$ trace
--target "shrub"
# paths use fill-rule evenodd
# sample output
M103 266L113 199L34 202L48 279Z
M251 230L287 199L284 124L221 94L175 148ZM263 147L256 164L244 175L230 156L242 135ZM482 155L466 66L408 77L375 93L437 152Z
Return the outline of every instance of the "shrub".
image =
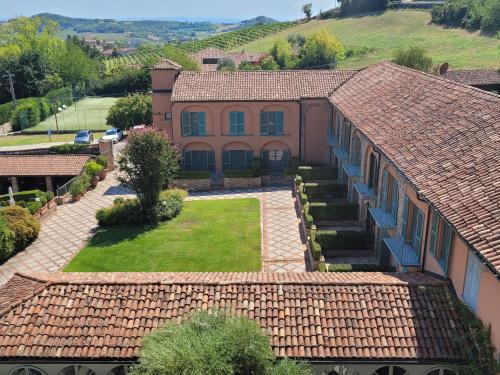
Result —
M25 248L37 238L40 230L40 224L30 213L27 209L19 206L11 206L0 209L0 214L5 220L9 229L15 234L15 250L19 251Z
M208 171L180 171L177 176L176 179L206 179L210 178L210 174L212 174Z
M188 192L186 190L182 189L173 188L171 189L165 190L160 193L160 198L167 199L169 199L171 197L179 197L183 200L188 196Z
M331 167L321 167L303 166L299 166L297 172L297 174L301 176L304 181L323 180L334 180L338 178L338 172L337 168Z
M310 204L309 212L313 217L315 221L336 221L353 220L357 220L359 216L359 206L356 204L330 204L322 202L314 202Z
M14 110L14 106L13 103L9 102L10 103L1 104L0 107L0 124L2 124L10 121Z
M327 264L321 264L319 268L319 272L395 272L395 268L391 266L386 266L371 264L357 264L339 263L331 264L325 263Z
M73 102L73 93L71 87L64 87L50 91L45 95L45 99L51 104L52 108L57 108L65 105L70 106Z
M33 202L28 202L26 203L26 207L32 215L39 211L43 206L41 202L37 201L31 201Z
M128 200L118 201L116 199L112 206L100 209L96 213L96 218L98 221L99 226L108 226L119 225L127 223L138 223L143 221L142 211L138 202L137 199L126 199Z
M15 250L15 235L12 230L10 230L5 220L0 216L0 260L4 260L9 258L13 254Z
M25 191L14 193L14 198L17 203L22 202L26 202L38 200L44 205L53 198L53 194L49 192L45 192L38 190L28 190ZM8 202L11 197L7 194L0 196L0 202Z
M90 182L91 178L87 173L83 173L82 175L76 177L72 183L69 190L71 195L76 196L80 195L86 191L90 186Z
M224 177L227 178L249 178L254 177L253 171L251 170L225 170L224 173Z
M306 224L306 228L310 229L312 226L314 221L313 217L309 214L304 214Z
M152 102L151 95L143 94L132 94L128 96L118 99L114 105L109 110L106 122L109 125L119 129L125 130L134 126L143 124L150 125L152 124Z
M102 155L98 155L95 160L96 163L100 165L104 168L107 168L108 162L108 160L106 156Z
M11 121L12 127L14 131L19 131L26 128L36 126L40 122L41 118L40 109L40 105L38 100L34 98L30 98L29 100L27 99L20 104L18 104L16 109L13 112L11 116Z
M337 184L323 184L313 183L309 182L304 184L304 191L308 196L311 200L326 199L336 199L345 198L347 195L347 190L345 185Z
M160 221L166 221L171 219L177 216L181 212L183 205L183 200L185 196L183 190L176 190L174 191L166 191L161 193L159 201L157 208L157 216Z
M52 111L50 104L48 100L44 98L40 98L39 102L40 108L40 120L42 121L44 120L51 115Z
M85 164L85 171L89 176L93 178L98 176L101 171L103 170L103 166L99 164L95 161L93 160L91 160Z
M296 175L295 178L295 182L296 186L300 186L303 182L302 177L300 175Z
M425 72L429 72L433 66L433 62L431 57L427 55L427 51L425 48L418 46L411 46L407 48L401 48L397 50L394 54L393 63L404 66Z
M314 259L318 261L319 261L322 254L322 249L320 245L317 241L317 237L316 230L312 229L310 233L309 245Z
M368 233L352 231L322 231L317 231L317 241L320 245L323 251L344 250L360 250L369 248L371 244L371 238Z
M50 153L59 154L69 154L78 153L85 149L87 147L86 145L76 144L61 144L63 145L58 145L50 147L49 150Z

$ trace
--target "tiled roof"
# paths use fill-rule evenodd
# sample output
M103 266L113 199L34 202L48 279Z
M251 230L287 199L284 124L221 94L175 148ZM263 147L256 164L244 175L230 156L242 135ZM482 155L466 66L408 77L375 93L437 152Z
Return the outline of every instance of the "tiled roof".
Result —
M177 102L225 101L296 101L302 98L324 98L356 73L352 70L318 70L300 71L246 71L224 72L184 72L179 75L174 87L172 101Z
M449 70L444 74L440 75L444 78L463 84L473 86L500 85L500 72L496 70L491 69L489 70Z
M35 276L45 285L28 298L26 288L19 280L6 286L11 288L10 294L15 293L16 284L20 289L18 302L10 301L11 306L0 312L0 358L12 360L37 359L134 360L138 356L142 338L152 330L170 321L177 322L196 311L210 309L227 309L255 320L267 333L276 356L309 359L349 360L454 361L463 357L452 336L464 334L456 313L450 306L451 295L448 283L426 275L366 273L346 274L322 273L287 274L245 273L177 273L99 274L67 273Z
M153 69L162 70L182 70L182 66L179 64L177 64L177 63L167 59L163 59L153 67Z
M267 56L267 53L259 52L255 53L243 52L226 52L222 50L215 48L206 48L206 49L190 55L198 64L200 66L202 71L216 71L218 64L204 64L203 61L205 59L218 59L226 57L234 61L238 67L244 60L251 63L257 63Z
M467 242L480 252L496 272L500 271L500 96L434 76L388 63L380 63L361 71L331 95L330 99L404 174L423 196L436 208Z
M90 158L88 155L0 155L0 176L72 176L79 175L83 169L85 164Z

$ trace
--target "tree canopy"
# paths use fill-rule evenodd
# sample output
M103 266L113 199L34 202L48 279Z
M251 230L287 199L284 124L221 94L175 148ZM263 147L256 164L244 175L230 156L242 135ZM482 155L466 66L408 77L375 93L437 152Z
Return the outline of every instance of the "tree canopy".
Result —
M306 365L287 360L276 361L268 339L260 327L252 320L242 317L232 317L223 312L217 311L199 313L179 324L171 323L153 332L144 339L138 363L132 370L131 375L149 375L158 374L167 375L188 374L221 375L312 375L311 371Z
M119 129L125 130L136 125L152 125L152 99L150 94L132 94L126 97L118 99L114 105L110 109L106 121L107 124Z
M339 41L326 30L320 30L313 33L306 37L306 41L301 49L301 60L298 66L303 69L312 68L322 69L335 68L338 61L344 58L344 49Z
M312 3L307 3L302 6L302 11L308 20L310 20L312 15Z

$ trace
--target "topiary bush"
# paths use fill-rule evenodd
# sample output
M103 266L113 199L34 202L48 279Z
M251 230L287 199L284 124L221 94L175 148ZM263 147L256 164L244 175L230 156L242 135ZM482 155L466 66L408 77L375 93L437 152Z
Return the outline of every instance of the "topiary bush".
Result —
M334 180L338 178L338 172L337 168L331 167L322 167L302 166L297 167L297 174L301 176L304 181L325 180Z
M356 204L346 203L348 204L332 204L321 202L313 202L310 204L309 211L315 221L344 221L357 220L359 217L359 206Z
M40 230L40 222L34 218L27 209L16 205L0 209L0 215L5 221L9 229L14 233L15 239L15 250L19 251L24 249L37 238Z
M323 251L346 250L359 250L371 248L371 237L368 233L353 231L336 231L322 230L317 232L316 238Z
M347 190L345 185L339 184L321 184L309 182L304 184L304 192L308 195L309 199L313 200L332 199L341 199L346 198L347 194Z

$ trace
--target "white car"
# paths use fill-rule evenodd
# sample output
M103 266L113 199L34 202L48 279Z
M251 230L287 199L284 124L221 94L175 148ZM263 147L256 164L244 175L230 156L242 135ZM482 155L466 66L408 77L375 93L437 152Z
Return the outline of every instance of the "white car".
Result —
M102 138L104 140L110 140L114 143L116 143L118 142L122 139L123 135L123 134L122 130L114 128L107 130Z

